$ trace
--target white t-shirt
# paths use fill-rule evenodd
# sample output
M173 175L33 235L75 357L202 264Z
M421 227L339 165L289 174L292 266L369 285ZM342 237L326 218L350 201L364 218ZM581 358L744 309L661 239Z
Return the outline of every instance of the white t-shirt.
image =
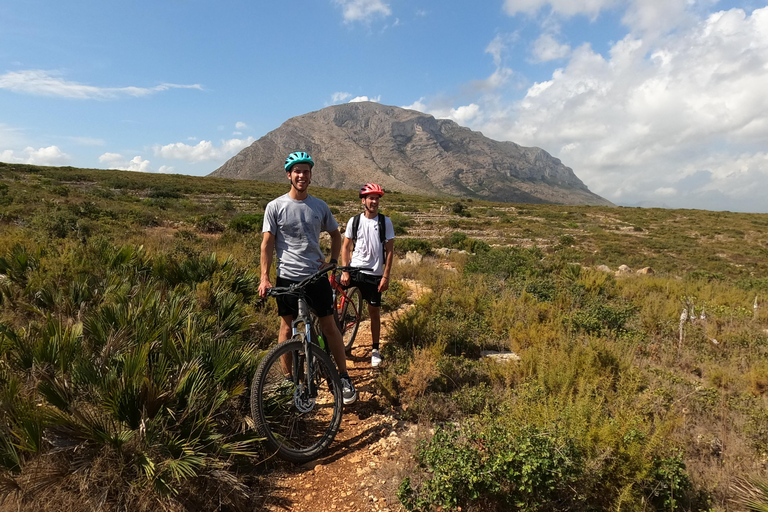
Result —
M379 226L377 217L370 219L362 215L359 222L358 230L350 265L354 267L369 268L374 269L363 273L382 277L384 268L384 253L379 234ZM390 218L386 216L385 221L386 236L384 240L388 241L395 238L394 229ZM353 239L353 234L352 226L355 217L351 217L348 221L345 234L346 238Z
M269 232L275 235L275 247L278 260L277 267L277 276L291 280L301 280L315 273L325 259L319 243L320 231L332 232L338 229L338 225L329 208L325 202L310 195L304 200L294 200L287 193L268 203L265 209L262 232Z

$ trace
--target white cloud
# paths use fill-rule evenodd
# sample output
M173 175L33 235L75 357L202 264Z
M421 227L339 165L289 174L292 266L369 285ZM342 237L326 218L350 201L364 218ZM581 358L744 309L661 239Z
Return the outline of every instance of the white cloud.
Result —
M571 52L570 46L566 44L560 44L551 34L543 34L533 43L532 53L535 60L539 62L544 62L568 57Z
M116 164L123 161L124 157L121 154L108 152L103 154L98 158L99 162L103 163L112 164Z
M225 159L235 154L242 149L252 143L255 139L252 136L245 139L235 139L223 140L220 147L215 147L211 141L202 140L197 145L191 146L187 144L179 142L162 146L158 145L154 146L154 152L155 156L169 159L182 160L190 162L198 162Z
M60 77L59 73L42 70L25 70L16 72L9 72L0 76L0 89L4 89L19 93L41 96L46 96L76 99L112 99L124 97L141 97L176 88L195 89L201 90L202 88L199 84L189 85L183 85L166 83L153 87L146 88L133 86L116 88L91 86L65 80Z
M158 173L167 174L171 174L175 173L175 168L171 166L167 166L163 165L158 169Z
M484 52L491 54L493 58L494 63L498 68L501 64L502 58L502 54L509 42L509 36L499 34L489 43Z
M71 159L70 155L63 152L56 145L37 149L32 147L28 147L21 151L7 150L0 151L0 161L11 163L21 163L35 165L52 166L65 165L69 163Z
M691 23L692 11L680 17L682 25L665 35L653 34L647 39L632 33L614 44L604 56L594 51L587 43L572 50L563 67L554 71L549 79L529 86L523 100L504 100L517 94L512 83L472 98L477 110L455 108L421 98L409 107L441 117L464 120L468 126L498 140L510 140L523 145L541 147L563 160L594 192L621 204L663 203L671 206L768 212L765 191L768 187L768 160L765 143L768 138L768 52L768 7L754 10L750 16L738 8L716 13Z
M139 172L150 172L149 166L150 162L147 160L143 160L141 156L136 156L132 159L131 159L128 165L127 170Z
M368 22L377 16L387 16L391 15L391 10L387 2L380 0L334 0L335 4L341 7L343 15L344 22L349 23L357 21Z
M768 171L768 163L759 151L768 136L768 71L768 7L747 15L739 9L714 14L686 31L681 31L651 44L630 36L615 44L606 59L586 45L575 50L567 66L555 72L549 82L532 86L525 99L504 115L512 122L498 117L483 128L484 132L521 143L557 149L577 141L579 146L568 151L568 163L597 192L615 200L630 201L643 199L644 190L660 190L659 195L676 186L677 181L700 170L710 170L713 179L686 194L689 199L701 193L719 191L725 197L713 197L711 207L736 208L737 197L744 201L749 194L756 194L754 187L744 186L750 179L762 181ZM735 157L723 151L724 146L740 152L738 171L734 170Z
M473 119L477 117L480 109L477 104L469 104L471 105L461 106L451 110L447 118L451 119L463 126L465 126Z
M668 32L674 28L682 25L687 22L694 22L693 16L687 8L692 4L689 0L632 0L622 20L635 34L641 34L646 38L659 36Z
M472 90L479 92L491 92L507 84L514 75L514 71L509 68L502 67L497 69L487 78L483 80L476 80L471 83Z
M505 0L504 5L504 9L507 14L514 15L518 13L522 13L533 15L539 12L544 6L550 6L552 12L569 17L580 14L587 15L594 18L598 15L601 10L611 8L623 2L625 0Z
M336 92L332 94L332 103L335 104L343 102L352 96L352 94L345 92Z
M404 106L400 107L406 109L414 110L425 113L426 112L428 108L426 104L423 102L424 98L423 97L411 104L411 105Z
M248 126L246 123L242 122L236 122L235 127L236 130L244 130L248 128Z
M139 172L153 172L150 168L150 161L144 159L138 155L129 160L128 160L119 153L112 153L108 152L103 154L99 157L99 162L106 164L109 169L125 170Z
M675 188L669 187L663 187L659 188L654 191L655 195L662 196L673 196L677 194L677 192Z
M455 108L436 106L429 106L422 102L423 98L410 105L401 108L419 111L431 115L436 118L441 119L450 119L463 126L467 126L474 119L482 117L479 105L473 103Z
M476 80L472 82L473 89L477 91L491 91L505 84L514 74L513 70L504 66L504 54L508 52L510 48L518 39L518 35L514 33L512 34L498 34L488 45L485 49L485 53L491 54L496 69L489 77L483 80Z
M349 103L360 102L369 102L367 101L378 103L382 100L380 94L379 96L370 98L367 96L359 96L349 100Z

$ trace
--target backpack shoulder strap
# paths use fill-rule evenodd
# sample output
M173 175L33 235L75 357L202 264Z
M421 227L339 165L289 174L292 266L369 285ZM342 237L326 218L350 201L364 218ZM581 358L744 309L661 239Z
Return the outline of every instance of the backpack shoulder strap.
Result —
M353 218L352 229L352 240L356 240L357 239L357 235L360 222L360 218L362 215L362 213L357 215Z
M378 219L379 235L381 243L384 244L386 241L386 226L385 221L386 217L383 214L379 213L378 215Z

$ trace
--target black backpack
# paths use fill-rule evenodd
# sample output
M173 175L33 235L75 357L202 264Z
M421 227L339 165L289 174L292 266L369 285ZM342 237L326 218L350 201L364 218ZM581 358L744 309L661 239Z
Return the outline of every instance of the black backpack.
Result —
M386 232L385 221L386 217L379 212L377 217L379 230L379 237L382 244L382 251L384 251L384 245L386 241ZM352 225L352 240L356 240L361 217L365 214L361 213L354 217Z

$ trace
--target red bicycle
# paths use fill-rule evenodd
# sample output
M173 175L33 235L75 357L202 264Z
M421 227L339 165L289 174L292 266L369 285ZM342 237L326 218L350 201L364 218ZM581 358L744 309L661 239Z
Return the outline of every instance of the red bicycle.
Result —
M362 311L363 301L361 291L356 287L349 287L345 289L341 284L339 272L349 272L353 278L360 272L369 269L345 266L347 267L338 267L332 272L328 276L333 291L334 299L334 314L337 325L342 335L346 353L350 352L357 334L362 316Z

